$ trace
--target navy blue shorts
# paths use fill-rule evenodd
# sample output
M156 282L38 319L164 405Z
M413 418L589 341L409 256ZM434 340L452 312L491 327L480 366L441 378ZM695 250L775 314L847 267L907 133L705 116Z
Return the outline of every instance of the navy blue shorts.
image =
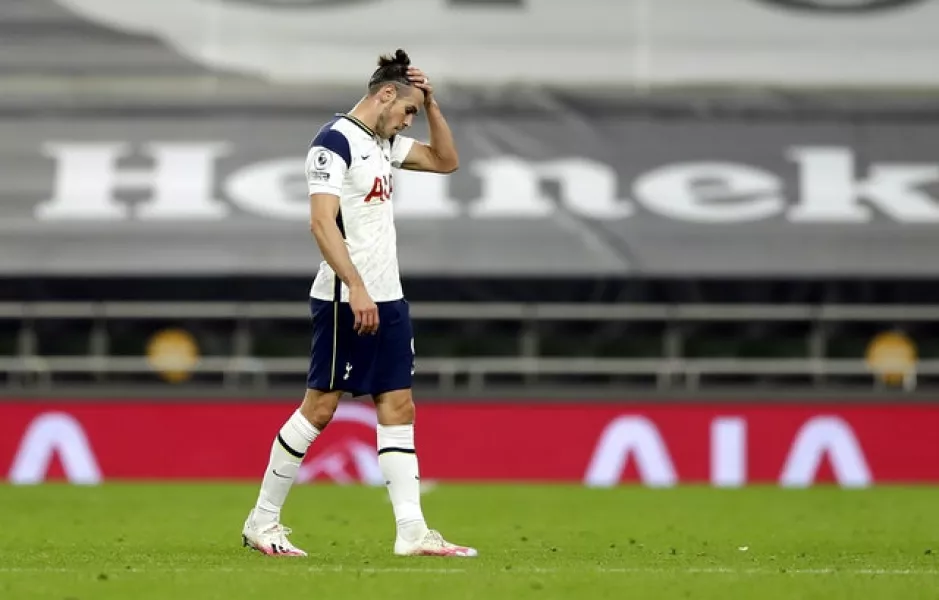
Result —
M370 395L374 396L392 390L411 389L414 369L414 355L413 332L408 303L405 299L376 303L379 314L379 326L375 335L359 335L354 329L354 315L348 303L328 301L311 298L312 332L311 356L306 388L325 392L341 390L355 396Z

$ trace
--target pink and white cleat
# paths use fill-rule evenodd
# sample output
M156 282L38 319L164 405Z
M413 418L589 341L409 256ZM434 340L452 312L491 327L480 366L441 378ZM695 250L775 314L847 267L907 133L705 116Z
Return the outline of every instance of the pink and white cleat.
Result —
M307 556L306 552L294 546L287 538L292 531L279 523L275 523L261 527L255 527L249 519L245 524L242 537L243 546L256 550L268 556Z
M430 529L418 542L408 542L400 538L395 541L394 554L401 556L437 556L460 557L474 557L478 556L477 550L473 548L460 546L447 542L438 531Z

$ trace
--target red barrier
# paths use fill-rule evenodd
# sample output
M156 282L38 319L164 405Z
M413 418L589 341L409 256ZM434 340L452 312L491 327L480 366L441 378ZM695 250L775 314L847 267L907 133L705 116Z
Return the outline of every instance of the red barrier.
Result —
M509 402L426 404L418 408L417 443L423 477L428 480L581 482L598 487L636 481L653 487L697 482L730 487L765 482L794 487L826 482L858 487L881 483L939 483L939 405L700 404L528 404ZM10 482L25 483L66 479L75 483L96 483L103 480L218 479L258 481L267 462L272 437L294 408L292 404L270 403L49 402L0 404L0 466ZM382 484L375 453L374 409L369 405L346 403L309 453L299 476L302 481L325 480Z

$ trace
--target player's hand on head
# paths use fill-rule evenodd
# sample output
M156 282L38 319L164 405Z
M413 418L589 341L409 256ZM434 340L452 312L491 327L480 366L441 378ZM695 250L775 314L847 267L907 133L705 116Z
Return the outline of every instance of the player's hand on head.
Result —
M425 103L430 103L433 93L433 88L427 75L419 68L412 66L408 68L408 80L416 87L424 91L425 95Z
M360 335L375 334L379 326L379 318L377 306L368 294L364 287L354 287L350 289L350 306L354 315L354 329Z

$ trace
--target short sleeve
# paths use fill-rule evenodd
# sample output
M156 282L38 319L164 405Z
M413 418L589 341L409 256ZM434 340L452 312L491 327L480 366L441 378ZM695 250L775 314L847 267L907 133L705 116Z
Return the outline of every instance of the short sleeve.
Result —
M396 135L391 140L391 164L396 168L400 168L402 163L405 161L415 141L413 138L405 137L407 136Z
M351 162L351 154L348 142L344 135L340 132L330 129L324 131L317 135L312 144L307 156L305 168L309 194L324 193L340 196L344 178Z

